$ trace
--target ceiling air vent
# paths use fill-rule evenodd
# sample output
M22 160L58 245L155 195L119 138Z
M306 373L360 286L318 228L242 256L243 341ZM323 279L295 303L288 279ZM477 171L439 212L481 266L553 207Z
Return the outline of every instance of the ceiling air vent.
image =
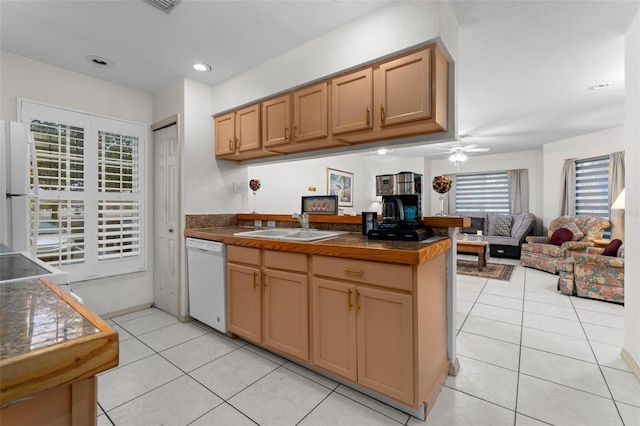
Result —
M173 9L181 0L145 0L145 2L153 6L166 13L170 13Z

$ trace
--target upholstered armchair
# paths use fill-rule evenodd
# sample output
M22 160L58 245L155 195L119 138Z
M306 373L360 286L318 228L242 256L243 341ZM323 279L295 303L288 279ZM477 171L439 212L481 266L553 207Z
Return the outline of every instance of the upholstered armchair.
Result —
M548 236L526 236L526 243L522 245L521 254L521 265L538 269L552 273L557 274L559 266L567 257L586 252L587 248L594 246L593 240L602 238L604 231L611 226L608 219L592 216L562 216L553 220L549 227ZM562 227L570 232L570 240L557 244L554 234Z
M585 254L577 254L566 259L559 267L559 279L558 288L562 293L624 304L624 258L625 248L621 244L616 256L607 256L601 255L603 248L589 247Z

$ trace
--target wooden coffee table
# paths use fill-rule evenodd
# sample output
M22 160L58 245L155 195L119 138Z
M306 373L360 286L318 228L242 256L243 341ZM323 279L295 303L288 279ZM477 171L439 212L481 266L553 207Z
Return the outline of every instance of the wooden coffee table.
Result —
M486 266L486 250L489 242L483 241L477 241L457 239L457 253L463 253L476 254L478 257L478 271L483 271L483 267Z

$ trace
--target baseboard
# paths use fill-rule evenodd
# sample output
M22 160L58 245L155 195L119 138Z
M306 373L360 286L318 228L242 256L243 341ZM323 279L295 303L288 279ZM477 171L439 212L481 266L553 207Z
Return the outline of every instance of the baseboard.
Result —
M636 363L632 357L625 348L622 348L621 352L621 356L631 369L633 373L640 382L640 366Z
M152 307L152 303L143 304L135 306L112 312L106 313L99 315L101 319L107 319L123 315L142 310Z

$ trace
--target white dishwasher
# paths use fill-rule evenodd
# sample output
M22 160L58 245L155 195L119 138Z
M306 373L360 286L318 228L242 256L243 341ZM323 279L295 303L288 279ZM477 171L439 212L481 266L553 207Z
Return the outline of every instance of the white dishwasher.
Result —
M219 242L190 238L186 238L188 273L189 306L190 316L224 333L227 333L226 316L226 245Z

